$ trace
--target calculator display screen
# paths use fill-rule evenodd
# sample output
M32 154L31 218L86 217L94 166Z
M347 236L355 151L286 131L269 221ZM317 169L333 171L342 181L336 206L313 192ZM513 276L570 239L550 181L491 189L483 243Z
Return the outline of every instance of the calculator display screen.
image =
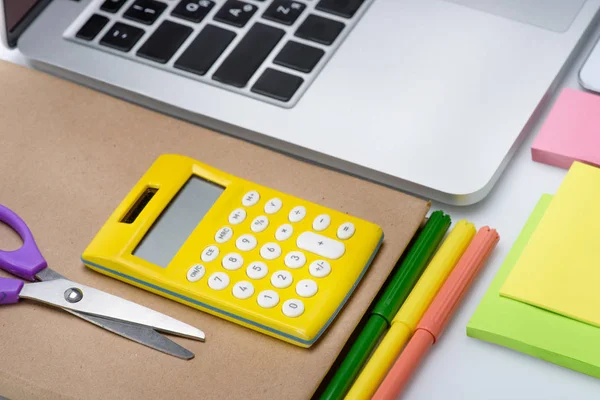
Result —
M159 217L134 251L134 255L164 268L168 265L193 231L220 196L225 188L193 175L186 183Z

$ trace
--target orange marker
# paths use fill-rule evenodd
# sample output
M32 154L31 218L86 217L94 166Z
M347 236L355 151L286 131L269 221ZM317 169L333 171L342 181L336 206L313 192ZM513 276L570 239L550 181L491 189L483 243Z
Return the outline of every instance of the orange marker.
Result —
M438 339L457 308L470 285L499 241L499 236L496 230L485 227L480 229L439 292L418 325L413 336L371 400L393 400L400 394L408 382L412 374L432 346Z

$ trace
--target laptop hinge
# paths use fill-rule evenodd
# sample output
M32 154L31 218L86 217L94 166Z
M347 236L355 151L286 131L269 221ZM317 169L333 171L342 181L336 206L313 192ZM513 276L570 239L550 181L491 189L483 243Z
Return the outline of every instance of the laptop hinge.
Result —
M10 48L16 48L19 37L24 33L27 28L37 17L45 8L52 0L41 0L35 4L18 23L10 32L7 27L6 35L7 43ZM1 2L6 0L0 0Z

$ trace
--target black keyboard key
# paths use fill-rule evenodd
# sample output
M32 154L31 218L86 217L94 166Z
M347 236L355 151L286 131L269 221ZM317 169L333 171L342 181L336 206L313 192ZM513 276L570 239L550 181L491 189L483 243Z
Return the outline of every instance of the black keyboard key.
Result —
M165 20L139 49L137 53L138 56L160 63L166 63L175 53L193 31L190 27Z
M219 57L233 40L237 34L233 32L210 24L205 26L180 57L175 63L174 67L180 69L199 75L205 75Z
M160 15L167 8L167 4L153 0L138 0L124 13L123 17L138 22L149 25L153 24Z
M174 9L171 14L176 17L191 21L197 23L202 21L215 5L214 1L206 0L182 0Z
M100 6L101 10L112 13L115 13L125 4L126 0L107 0Z
M288 102L302 84L304 80L302 78L269 68L268 67L254 85L250 91L279 100L283 102Z
M143 35L146 32L142 29L121 23L115 23L100 41L100 44L109 47L126 52L130 51Z
M353 17L357 11L364 2L364 0L321 0L316 7L317 10L328 12L342 17L349 18Z
M80 29L75 36L78 38L89 41L93 40L98 34L106 25L109 21L109 18L96 14L94 14Z
M313 14L310 14L298 29L295 34L298 37L309 40L326 45L332 44L344 28L346 25L340 22L321 17Z
M244 27L257 10L256 6L237 0L228 0L217 13L214 18L215 20L239 27Z
M213 76L213 79L226 84L241 88L245 86L249 80L284 35L285 31L260 23L256 23L248 31L235 48L223 62Z
M263 14L263 18L287 25L292 25L306 8L306 5L297 1L285 0L275 0Z
M321 49L309 46L293 41L289 41L283 48L276 57L273 62L276 64L307 73L310 73L320 60L325 52Z

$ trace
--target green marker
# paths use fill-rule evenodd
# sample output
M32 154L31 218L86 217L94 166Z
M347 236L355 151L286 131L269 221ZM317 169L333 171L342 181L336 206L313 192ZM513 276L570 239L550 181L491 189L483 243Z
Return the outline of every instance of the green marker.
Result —
M339 400L344 397L383 334L389 329L392 320L418 280L428 264L451 224L451 218L440 211L432 212L429 219L401 264L392 277L379 300L371 312L367 322L321 396L320 400Z

